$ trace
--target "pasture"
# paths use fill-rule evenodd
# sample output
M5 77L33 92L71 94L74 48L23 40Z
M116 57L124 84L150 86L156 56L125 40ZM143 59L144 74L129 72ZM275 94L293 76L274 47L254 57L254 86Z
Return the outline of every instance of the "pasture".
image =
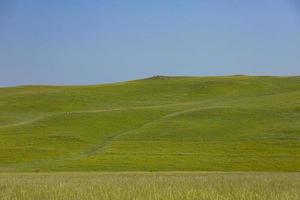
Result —
M267 77L232 76L228 77L157 77L120 83L85 86L25 86L6 88L0 88L0 171L5 172L96 171L292 171L300 171L300 77Z

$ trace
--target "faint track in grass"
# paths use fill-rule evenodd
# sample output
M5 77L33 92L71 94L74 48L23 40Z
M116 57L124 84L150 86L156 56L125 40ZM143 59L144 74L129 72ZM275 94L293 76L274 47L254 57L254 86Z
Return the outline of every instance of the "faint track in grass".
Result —
M95 155L99 153L103 153L108 146L112 144L115 140L125 135L129 134L133 132L144 128L155 124L165 119L166 119L178 116L184 114L196 111L203 110L218 108L228 108L228 106L210 106L208 107L199 107L188 109L183 110L164 115L164 116L159 118L143 124L136 128L123 132L119 134L114 135L110 137L105 141L101 144L89 150L82 153L83 157L86 157Z
M207 103L221 103L210 98L210 100L198 101L194 101L178 103L170 104L157 105L149 106L139 106L124 108L101 109L89 110L69 111L61 112L57 112L40 116L39 117L23 121L11 124L4 125L0 125L0 129L15 127L26 125L37 122L42 121L48 118L64 115L73 114L97 113L106 112L120 111L133 110L154 109L158 108L162 108L178 106L199 105L203 104L204 105ZM288 94L298 93L300 91L295 91L283 92L277 93L273 93L261 95L244 97L240 98L226 99L225 103L241 102L251 100L262 97L270 97L279 95Z
M141 106L125 108L104 109L90 110L73 111L69 112L58 112L50 114L46 114L35 118L24 121L18 122L13 124L9 124L0 126L0 128L8 128L21 126L37 122L42 121L48 118L64 115L69 116L67 115L78 114L98 113L99 113L119 111L141 110L148 109L164 108L169 107L180 106L184 106L191 105L199 103L205 103L203 102L186 102L186 103L166 104L162 105L148 106Z
M159 118L145 123L137 127L111 136L106 138L107 139L102 140L101 144L96 145L88 150L71 155L63 156L57 158L44 160L40 160L28 163L22 164L19 166L29 165L34 164L35 166L37 165L41 165L46 164L50 162L56 161L58 161L56 162L69 160L69 161L82 159L99 154L104 153L105 150L111 146L114 141L119 138L125 135L129 134L133 132L155 124L165 119L166 119L178 116L182 114L184 114L200 110L204 110L218 108L225 108L228 106L211 106L201 107L197 106L197 107L192 108L170 113L163 116Z

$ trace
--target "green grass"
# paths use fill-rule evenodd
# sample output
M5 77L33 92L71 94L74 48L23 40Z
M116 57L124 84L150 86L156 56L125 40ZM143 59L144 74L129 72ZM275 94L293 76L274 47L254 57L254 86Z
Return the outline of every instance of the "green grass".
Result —
M26 173L0 174L0 200L32 200L36 199L51 200L112 200L131 200L135 199L142 200L271 200L296 200L300 199L300 173L198 173L183 173L178 172L156 173L143 173L138 173L38 173Z
M86 86L28 86L5 88L0 88L0 172L59 171L300 171L300 77L267 77L231 76L229 77L158 77L121 83Z

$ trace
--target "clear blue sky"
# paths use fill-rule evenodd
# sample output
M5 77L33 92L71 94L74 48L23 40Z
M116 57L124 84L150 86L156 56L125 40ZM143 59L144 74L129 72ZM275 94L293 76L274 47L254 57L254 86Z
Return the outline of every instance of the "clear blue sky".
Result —
M27 84L89 84L120 81L145 77L159 74L166 75L189 75L198 76L239 74L262 75L300 75L300 4L298 0L171 0L74 0L0 0L0 86Z

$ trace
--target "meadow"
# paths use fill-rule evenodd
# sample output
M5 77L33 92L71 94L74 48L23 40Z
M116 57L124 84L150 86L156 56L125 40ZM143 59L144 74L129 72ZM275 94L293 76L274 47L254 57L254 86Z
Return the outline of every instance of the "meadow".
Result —
M78 200L108 199L119 200L231 200L295 200L300 198L300 77L264 77L242 76L214 77L168 77L158 76L145 79L109 84L82 86L25 86L0 88L0 200Z
M263 77L241 76L215 77L165 77L160 76L120 83L84 86L25 86L0 88L0 171L5 172L98 171L287 171L291 172L300 171L300 77Z
M185 172L146 173L144 172L110 173L90 173L44 173L40 174L28 173L0 174L0 200L36 200L40 199L47 200L113 200L211 200L297 200L300 198L300 173L221 173L195 172L191 173Z

